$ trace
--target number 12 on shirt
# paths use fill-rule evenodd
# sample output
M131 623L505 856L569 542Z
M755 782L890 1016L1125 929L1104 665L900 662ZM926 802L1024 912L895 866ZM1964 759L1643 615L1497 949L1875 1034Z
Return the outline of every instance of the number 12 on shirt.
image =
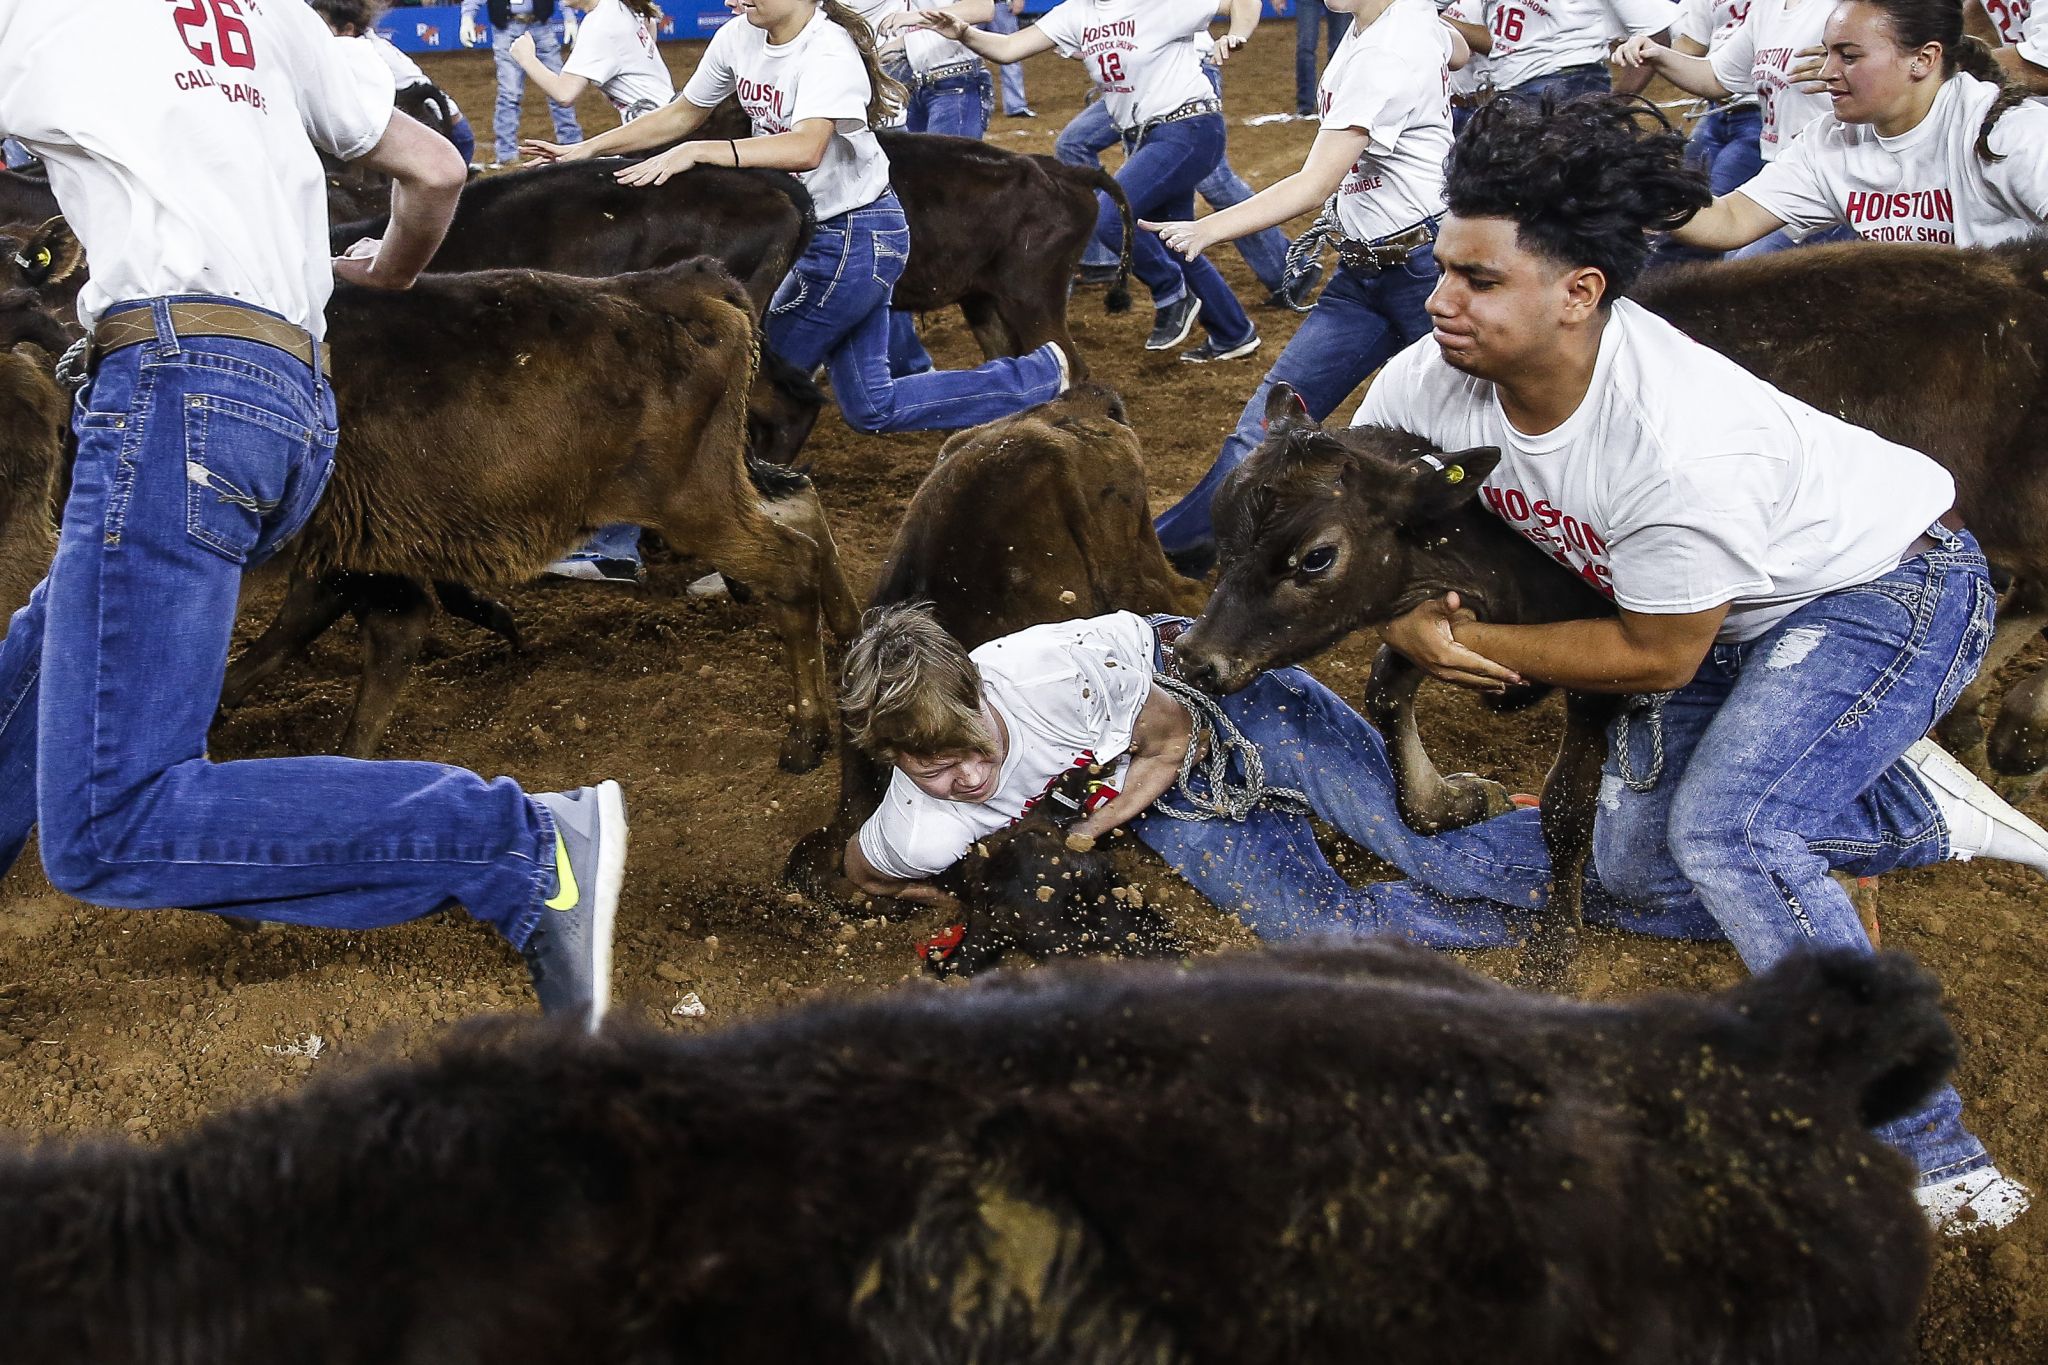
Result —
M1124 77L1120 54L1115 52L1106 52L1097 55L1097 62L1102 82L1106 84L1121 83Z
M236 0L168 0L177 6L172 15L185 45L196 59L210 66L223 63L230 68L255 69L256 60L250 31L241 18L241 9ZM211 40L206 36L210 25L213 36Z

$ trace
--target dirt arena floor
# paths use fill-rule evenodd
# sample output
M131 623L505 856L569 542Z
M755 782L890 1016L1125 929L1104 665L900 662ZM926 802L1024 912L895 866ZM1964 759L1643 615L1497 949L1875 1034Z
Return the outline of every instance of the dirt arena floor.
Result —
M829 768L795 779L774 764L785 694L774 643L759 610L682 594L700 566L658 558L643 590L541 585L509 595L529 642L525 653L444 617L407 693L385 755L450 761L546 790L614 776L625 785L634 832L615 977L619 1014L659 1028L698 1029L823 993L875 990L919 977L912 944L939 927L936 917L802 902L773 884L788 848L829 816L837 780ZM461 1015L534 1007L523 967L494 934L459 914L359 936L275 926L242 933L210 915L125 913L88 908L53 893L29 856L0 888L0 1128L60 1137L104 1129L157 1140L244 1098L286 1091L314 1071L411 1053ZM1885 880L1881 893L1885 945L1912 951L1943 976L1966 1051L1958 1081L1971 1123L2007 1171L2048 1196L2043 1052L2048 1052L2043 886L2022 870L1954 865ZM1150 312L1139 310L1110 318L1095 291L1074 298L1075 331L1096 374L1124 391L1146 445L1157 508L1197 479L1296 317L1254 307L1266 346L1255 358L1201 369L1141 350ZM1921 1333L1924 1360L1951 1364L2048 1360L2048 1198L2008 1234L1943 1246ZM860 437L827 414L808 450L856 589L864 592L901 512L940 443L939 436ZM352 691L356 644L346 626L214 734L220 758L315 752L335 742ZM1292 110L1292 28L1272 25L1227 69L1232 161L1258 187L1294 169L1313 134L1308 124L1245 125L1247 117ZM1555 702L1532 717L1494 717L1458 694L1430 695L1427 727L1440 760L1533 787L1556 734ZM1588 997L1725 983L1741 970L1727 949L1596 934L1574 985ZM1045 56L1026 68L1035 121L996 117L989 137L1000 145L1046 154L1084 92L1079 67ZM1142 854L1130 854L1131 871L1197 941L1234 948L1252 940ZM429 56L425 66L468 111L487 161L493 96L488 54ZM1370 656L1356 643L1315 665L1324 680L1355 699ZM928 338L942 365L979 359L958 317L931 318ZM1231 249L1217 259L1247 301L1264 297ZM586 130L611 127L611 109L594 96L581 102ZM544 135L545 112L530 90L524 131ZM668 47L680 84L701 48ZM705 1006L701 1019L674 1012L689 994ZM1506 971L1513 957L1499 953L1476 965Z

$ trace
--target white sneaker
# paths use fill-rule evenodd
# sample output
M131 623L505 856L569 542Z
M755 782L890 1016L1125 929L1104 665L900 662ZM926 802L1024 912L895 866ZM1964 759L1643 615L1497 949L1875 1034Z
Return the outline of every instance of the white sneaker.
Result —
M1071 388L1071 362L1061 345L1056 342L1048 342L1047 345L1057 365L1059 374L1059 385L1054 396L1056 397L1065 393Z
M1933 741L1924 738L1912 745L1901 758L1930 791L1948 829L1954 859L1965 862L1980 855L2020 863L2048 875L2048 831L2013 807L1960 762Z
M690 582L685 589L686 596L695 599L722 599L730 597L730 591L726 580L720 572L715 571Z
M1954 1237L2007 1227L2030 1207L2031 1193L2023 1184L2001 1174L1995 1167L1986 1167L1931 1185L1918 1188L1914 1193L1932 1228L1945 1235Z

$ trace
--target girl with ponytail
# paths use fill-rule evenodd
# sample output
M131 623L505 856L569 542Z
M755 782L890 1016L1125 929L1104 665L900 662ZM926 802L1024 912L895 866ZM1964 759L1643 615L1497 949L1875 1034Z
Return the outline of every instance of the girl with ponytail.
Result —
M653 0L567 0L568 7L583 13L572 48L558 73L540 61L531 34L523 35L511 45L512 60L556 103L572 106L588 86L596 85L626 123L662 107L675 97L672 78L657 49L655 33L661 15Z
M1679 242L1712 250L1733 250L1784 226L1798 237L1842 223L1867 239L1980 246L2029 235L2048 225L2048 106L2028 103L2024 89L2007 84L1989 49L1963 32L1962 0L1842 0L1830 14L1824 31L1825 56L1818 73L1833 106L1752 181L1716 201L1671 235Z
M810 246L783 283L763 324L768 344L801 372L826 364L847 424L866 432L962 428L1016 413L1064 392L1071 360L1052 342L1020 357L995 360L969 371L936 371L892 379L888 362L889 298L909 256L910 236L874 126L888 121L904 98L903 86L883 73L872 29L840 0L750 0L742 15L719 28L678 100L645 117L575 147L531 142L527 150L539 160L557 161L667 148L616 173L628 185L655 185L698 165L779 169L796 175L812 196L818 227ZM735 96L750 118L754 135L746 141L685 141L727 96Z

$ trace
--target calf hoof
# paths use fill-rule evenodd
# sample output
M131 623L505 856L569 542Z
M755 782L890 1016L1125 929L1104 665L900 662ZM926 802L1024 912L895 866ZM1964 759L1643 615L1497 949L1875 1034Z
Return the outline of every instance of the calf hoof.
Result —
M2023 775L1998 777L1993 784L1994 788L2002 798L2015 807L2022 806L2032 801L2039 792L2045 774L2040 771Z
M850 886L839 872L845 841L828 827L815 830L801 838L789 854L780 877L781 884L805 895L854 898L847 894Z
M811 732L793 728L782 743L778 757L778 765L782 771L793 774L809 773L820 765L831 744L829 729Z
M1951 711L1936 724L1934 731L1937 741L1950 753L1974 767L1980 766L1977 760L1982 757L1986 743L1986 732L1980 715L1974 711L1956 709Z
M1455 828L1489 819L1515 809L1513 794L1502 784L1473 773L1465 772L1448 775L1444 780L1452 791L1451 818L1455 823L1447 823L1444 828Z

